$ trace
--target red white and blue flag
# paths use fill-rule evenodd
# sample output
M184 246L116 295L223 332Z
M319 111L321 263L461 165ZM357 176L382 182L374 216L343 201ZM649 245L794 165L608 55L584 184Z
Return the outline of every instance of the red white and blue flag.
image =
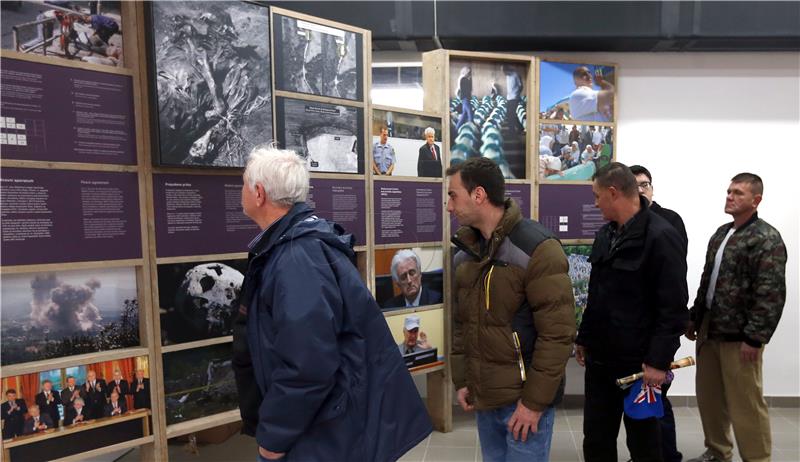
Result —
M631 418L639 420L653 417L660 418L664 415L662 392L661 387L645 385L641 378L632 384L629 394L628 394L624 401L624 412Z

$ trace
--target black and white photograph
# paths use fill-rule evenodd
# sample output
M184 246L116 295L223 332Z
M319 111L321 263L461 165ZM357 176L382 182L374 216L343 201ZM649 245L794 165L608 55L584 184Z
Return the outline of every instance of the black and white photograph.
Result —
M160 308L162 346L230 335L232 334L232 322L238 309L238 303L247 266L247 259L167 264L158 265L158 288Z
M118 67L123 66L122 14L120 1L1 1L0 6L2 10L2 49L11 50L25 54Z
M526 146L527 106L530 90L527 86L528 66L509 62L471 61L454 59L450 63L450 98L449 102L450 124L450 164L456 164L474 157L486 157L498 164L506 179L526 179Z
M275 69L276 89L280 90L359 101L363 99L362 80L363 64L362 35L352 32L275 13L273 22L275 46Z
M372 151L371 168L374 175L389 177L405 176L410 177L425 177L442 178L443 169L441 118L424 116L395 110L372 109Z
M345 173L364 174L363 117L363 110L355 107L288 98L278 97L276 101L276 119L277 141L280 148L292 150L305 159L311 172Z
M154 141L155 162L160 165L174 166L241 167L245 165L247 155L254 147L272 141L272 102L270 76L269 14L267 7L245 2L154 2L150 5L152 29L151 89L156 91L151 100L157 109L156 134Z
M443 255L441 247L418 247L414 248L390 249L379 249L375 251L375 273L376 301L385 310L393 310L440 304L443 303Z
M217 345L168 353L163 354L164 390L166 401L166 416L168 425L212 415L238 408L238 396L231 361L233 353L231 343Z
M11 274L3 274L1 279L2 309L1 321L2 349L2 365L8 365L136 346L140 345L139 330L139 303L137 299L136 275L133 268L105 268L94 270L82 270Z

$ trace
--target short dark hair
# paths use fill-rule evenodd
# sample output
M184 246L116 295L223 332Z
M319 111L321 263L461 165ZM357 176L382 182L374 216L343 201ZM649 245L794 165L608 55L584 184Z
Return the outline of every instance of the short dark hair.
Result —
M15 389L11 388L6 390L6 395L11 394L15 394L17 393Z
M504 205L505 199L505 180L497 164L490 159L483 157L476 157L449 167L446 172L447 177L460 173L460 178L466 189L470 193L478 186L482 187L486 192L489 201L492 205L500 207Z
M627 197L632 197L638 194L638 187L635 177L630 168L623 164L618 162L612 162L602 167L593 175L592 180L597 182L598 185L605 188L614 187Z
M379 130L379 134L380 133L385 130L388 132L388 127L386 125L382 125Z
M652 178L651 174L649 170L643 166L639 165L634 165L629 167L634 176L635 176L642 174L646 175L648 179L652 184Z
M731 180L731 182L736 183L750 183L752 193L758 195L763 195L763 183L761 177L752 173L745 172L735 175Z
M47 383L51 383L52 385L52 381L48 379L47 379L43 381L42 384L43 385Z

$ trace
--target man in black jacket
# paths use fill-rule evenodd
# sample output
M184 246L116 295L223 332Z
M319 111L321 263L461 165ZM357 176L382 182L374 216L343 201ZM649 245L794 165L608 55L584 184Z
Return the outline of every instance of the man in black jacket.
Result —
M133 396L133 405L134 409L151 408L150 399L150 390L149 379L144 377L144 370L140 369L136 371L135 377L131 384L129 393Z
M58 406L62 404L60 394L52 389L52 382L49 380L45 380L42 384L42 391L35 396L35 401L43 414L47 414L51 418L53 425L57 427L60 420L60 415Z
M23 434L24 421L24 417L28 410L27 406L24 399L17 399L16 389L8 389L6 392L7 401L0 406L0 411L2 415L3 428L2 433L2 438L7 439L15 437Z
M677 212L662 207L653 200L653 190L652 175L648 169L640 165L635 165L629 168L636 178L639 194L648 200L650 210L666 220L678 231L682 238L685 246L688 246L688 239L683 220ZM675 421L672 406L667 396L670 384L666 382L662 387L662 396L664 408L664 415L660 420L662 436L662 445L665 462L681 462L682 455L677 448Z
M669 365L680 344L680 337L688 321L685 246L677 231L665 220L650 210L646 199L638 195L635 177L627 166L614 162L598 170L593 179L594 202L609 222L598 231L590 258L592 265L587 306L576 341L576 360L585 367L584 457L587 462L617 460L616 440L626 392L616 386L615 379L644 370L644 384L658 386L664 383ZM661 433L657 418L635 420L624 416L628 448L635 461L662 461Z

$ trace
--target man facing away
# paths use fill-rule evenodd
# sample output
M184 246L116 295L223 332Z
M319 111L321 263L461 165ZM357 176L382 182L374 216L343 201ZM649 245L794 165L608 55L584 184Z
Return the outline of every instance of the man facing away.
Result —
M465 411L475 410L479 437L484 461L548 461L554 420L554 405L563 394L565 366L570 354L575 333L574 301L567 260L559 241L539 223L523 218L518 206L513 200L504 198L504 178L498 166L488 158L474 158L448 169L448 211L455 216L461 226L451 239L458 249L454 258L455 278L452 360L453 377L459 403Z
M667 371L680 344L679 339L688 322L685 245L679 233L665 220L648 209L648 200L638 194L635 177L626 165L614 162L599 169L594 176L592 188L596 205L609 222L598 231L590 256L592 266L586 307L576 341L576 359L585 369L584 437L583 446L584 458L587 462L617 460L617 439L624 400L629 391L620 389L615 383L616 379L644 371L643 384L657 388L664 383ZM626 428L628 449L634 461L663 461L660 424L657 418L633 419L625 415L623 419Z
M786 292L785 273L787 251L779 231L758 217L757 210L763 196L763 182L759 176L751 173L740 173L732 178L726 197L725 212L733 217L733 221L718 228L709 241L704 268L696 298L691 309L691 320L686 335L691 340L697 340L697 363L696 384L697 402L704 431L706 452L689 462L716 461L731 461L733 444L730 438L731 425L742 460L750 462L769 461L771 456L770 422L766 403L763 396L762 375L763 350L775 331L783 310Z
M263 231L249 244L251 256L244 284L247 342L252 361L252 375L261 395L255 432L262 460L339 460L394 461L424 439L433 430L427 413L380 310L354 264L353 238L337 225L317 217L305 202L309 187L309 174L303 161L294 152L259 147L251 153L243 176L242 209ZM246 377L237 372L237 381Z

